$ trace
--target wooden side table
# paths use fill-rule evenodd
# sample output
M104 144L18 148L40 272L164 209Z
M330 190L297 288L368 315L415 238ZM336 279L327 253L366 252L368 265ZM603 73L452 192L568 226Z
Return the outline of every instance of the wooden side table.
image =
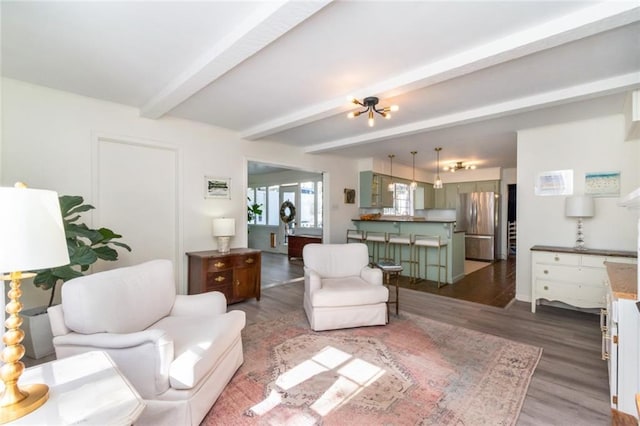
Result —
M126 378L122 375L108 355L101 351L94 351L42 364L26 369L19 380L20 384L45 383L49 388L49 398L40 408L8 424L58 425L81 424L93 425L104 424L125 426L134 424L146 406L144 401ZM4 384L0 381L0 391L4 390Z
M289 259L298 258L302 258L303 249L305 245L312 243L322 243L322 236L306 235L288 235L288 255Z
M261 251L247 248L235 248L227 253L221 253L215 250L186 253L189 259L188 288L188 294L197 294L210 291L218 291L224 294L229 305L246 299L255 297L259 302L261 287Z
M395 292L395 301L387 301L387 314L389 311L389 305L395 304L396 312L396 316L400 315L399 314L399 278L403 268L401 265L390 261L380 261L376 263L375 262L375 266L381 269L384 275L384 282L389 288L390 284L390 279L392 275L394 276Z

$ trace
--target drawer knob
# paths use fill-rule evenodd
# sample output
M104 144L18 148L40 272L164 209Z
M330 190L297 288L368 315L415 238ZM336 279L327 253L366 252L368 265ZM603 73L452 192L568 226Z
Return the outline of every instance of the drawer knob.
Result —
M249 258L244 261L248 264L250 264L254 263L254 259L253 258Z
M559 256L556 255L554 258L555 261L559 261L559 259L560 261Z
M225 279L225 277L223 276L217 276L215 279L215 281L220 282L224 281Z
M548 286L545 285L544 288L544 290L548 290Z
M214 264L215 267L220 268L224 267L226 265L222 262L218 262Z
M548 270L544 270L543 272L544 274L548 274Z

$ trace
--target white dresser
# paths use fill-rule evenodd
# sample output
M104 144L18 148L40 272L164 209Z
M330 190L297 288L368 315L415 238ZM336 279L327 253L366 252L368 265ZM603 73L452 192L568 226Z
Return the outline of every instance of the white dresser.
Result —
M540 299L562 302L575 307L584 308L604 308L606 304L606 270L604 262L612 262L633 264L637 263L637 253L629 251L603 250L594 249L578 250L572 248L548 246L533 246L531 250L532 279L531 286L532 295L531 302L531 309L534 314Z
M607 262L606 266L608 278L607 283L607 307L601 311L602 348L602 357L608 364L611 408L637 417L635 397L640 391L640 338L638 330L640 329L640 313L636 307L637 299L637 265L632 265Z

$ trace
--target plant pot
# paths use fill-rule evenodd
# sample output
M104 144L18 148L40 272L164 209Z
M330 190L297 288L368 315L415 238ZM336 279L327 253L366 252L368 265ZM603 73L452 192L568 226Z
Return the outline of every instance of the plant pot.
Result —
M38 307L21 311L20 314L23 320L21 328L25 332L25 337L22 343L25 348L26 355L31 358L38 359L53 354L55 351L52 341L53 337L48 314L45 307Z

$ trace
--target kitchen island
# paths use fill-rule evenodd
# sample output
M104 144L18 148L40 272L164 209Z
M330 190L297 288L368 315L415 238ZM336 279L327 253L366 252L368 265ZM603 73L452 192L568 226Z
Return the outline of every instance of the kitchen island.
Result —
M357 230L418 235L439 235L443 241L447 241L448 263L446 277L446 283L454 283L464 277L465 246L465 233L455 231L455 220L424 220L424 218L413 218L409 217L389 218L382 217L371 220L352 219ZM437 281L437 267L429 267L427 278L432 281ZM420 256L419 262L421 274L424 275L424 256ZM435 259L436 250L430 249L429 259ZM409 269L407 265L401 274L409 277ZM408 258L408 248L403 248L403 258ZM444 263L444 254L442 262Z

